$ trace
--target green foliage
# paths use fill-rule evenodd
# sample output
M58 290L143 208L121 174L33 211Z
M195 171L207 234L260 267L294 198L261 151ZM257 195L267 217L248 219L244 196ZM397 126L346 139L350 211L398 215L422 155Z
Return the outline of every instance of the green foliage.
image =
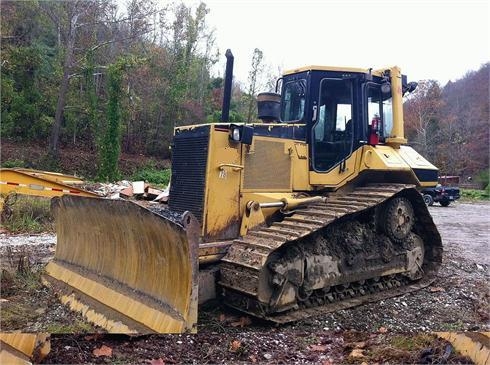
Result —
M488 186L490 182L490 173L489 169L485 169L485 170L480 171L476 177L476 181L480 183L484 186L488 187Z
M38 233L50 231L53 231L53 218L50 212L50 199L46 198L19 195L17 196L7 198L2 212L2 226L11 232L16 233L26 232L29 233Z
M171 169L157 169L152 166L148 166L134 173L131 178L132 181L143 181L161 186L167 186L170 180L171 174Z
M99 168L98 179L106 181L114 181L120 178L120 173L118 169L118 163L121 147L122 100L123 96L123 79L126 71L142 63L144 60L131 57L122 57L117 61L108 67L107 78L108 99L106 113L106 123L103 129L100 144L98 145L99 153Z
M108 67L108 99L106 115L106 124L101 143L99 146L100 165L99 170L99 179L107 181L114 181L119 179L118 162L120 150L121 126L120 128L121 118L121 112L122 84L122 69L119 64L114 64Z
M485 190L467 189L461 189L461 195L464 199L475 200L488 200L490 197L490 190L488 184Z
M25 161L16 159L12 159L14 160L10 160L2 161L0 165L1 165L2 168L23 168L27 167Z

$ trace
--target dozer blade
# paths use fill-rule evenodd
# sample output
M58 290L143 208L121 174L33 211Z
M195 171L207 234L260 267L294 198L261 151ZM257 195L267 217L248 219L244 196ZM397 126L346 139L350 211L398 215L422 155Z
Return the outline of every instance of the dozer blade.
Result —
M155 213L130 201L64 196L53 199L51 208L56 219L57 241L55 257L46 267L45 281L57 291L62 301L72 309L80 312L90 321L114 333L167 333L196 332L198 289L198 247L199 223L188 211L181 216L166 214L164 210Z
M50 352L50 344L49 335L44 333L37 334L19 333L0 333L0 363L13 365L18 364L25 365L33 363L38 363Z

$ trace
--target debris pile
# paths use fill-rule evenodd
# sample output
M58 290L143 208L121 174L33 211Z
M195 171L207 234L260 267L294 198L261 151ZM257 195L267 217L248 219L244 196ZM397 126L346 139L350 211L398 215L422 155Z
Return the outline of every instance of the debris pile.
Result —
M169 195L170 186L168 185L164 190L153 186L143 181L132 181L123 180L116 183L101 183L87 184L84 189L95 193L103 197L111 199L117 199L121 198L126 199L143 200L163 203L167 203Z

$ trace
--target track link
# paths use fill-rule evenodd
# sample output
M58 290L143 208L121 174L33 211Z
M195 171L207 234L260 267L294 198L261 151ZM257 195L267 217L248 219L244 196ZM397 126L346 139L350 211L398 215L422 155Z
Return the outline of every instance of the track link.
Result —
M285 323L320 314L356 306L368 302L380 300L420 289L428 285L434 280L436 272L442 260L442 245L440 236L420 195L413 185L391 184L375 184L357 188L344 195L333 195L324 203L316 203L296 210L294 214L268 226L259 226L252 230L245 236L234 241L220 266L221 274L220 286L222 287L225 304L252 315L278 323ZM423 239L427 261L424 265L424 277L414 282L401 275L391 275L375 280L344 282L339 285L331 287L329 291L317 291L307 300L296 303L287 310L282 309L277 313L272 313L267 309L268 303L264 303L259 299L261 281L268 280L266 266L271 255L277 254L278 250L285 245L290 245L315 233L340 220L345 221L351 220L361 213L377 206L396 196L408 196L414 208L416 220L414 229Z

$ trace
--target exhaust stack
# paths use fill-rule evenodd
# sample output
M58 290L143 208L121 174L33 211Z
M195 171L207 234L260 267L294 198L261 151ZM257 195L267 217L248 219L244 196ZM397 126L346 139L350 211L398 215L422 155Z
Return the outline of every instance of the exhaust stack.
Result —
M230 49L227 49L225 55L227 59L225 73L224 87L224 91L222 109L221 122L229 122L229 115L231 96L232 87L233 69L234 57Z

